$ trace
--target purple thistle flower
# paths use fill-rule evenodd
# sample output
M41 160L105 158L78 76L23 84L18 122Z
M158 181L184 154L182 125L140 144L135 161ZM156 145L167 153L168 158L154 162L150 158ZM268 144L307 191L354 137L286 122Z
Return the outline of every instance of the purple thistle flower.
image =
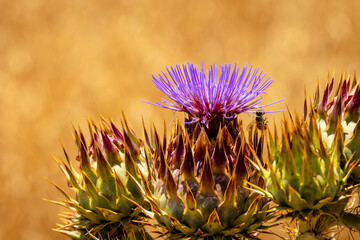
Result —
M240 75L236 63L231 73L231 64L221 65L221 72L219 80L217 76L217 68L215 64L211 65L210 70L204 69L203 63L200 72L198 68L188 61L188 65L184 64L182 68L179 64L174 67L167 68L169 77L163 72L157 78L153 75L153 81L157 87L170 98L172 102L162 99L162 103L157 102L149 104L177 111L181 111L187 113L191 118L191 123L198 122L205 123L212 118L216 116L221 116L225 118L232 118L237 114L244 112L255 112L265 107L282 101L284 99L265 105L259 105L263 102L260 94L266 94L265 90L270 86L273 81L269 76L264 82L266 73L259 72L259 68L255 68L251 74L252 66L248 70L248 66L245 65Z

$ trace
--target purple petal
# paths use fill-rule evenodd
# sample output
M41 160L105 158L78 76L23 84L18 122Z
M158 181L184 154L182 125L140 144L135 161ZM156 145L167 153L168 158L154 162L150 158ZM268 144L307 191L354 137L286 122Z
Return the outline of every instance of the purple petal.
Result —
M167 75L163 72L157 77L153 76L153 82L171 101L162 100L162 104L157 102L151 104L176 111L182 111L188 113L191 118L191 122L195 122L199 121L204 122L215 116L223 116L227 118L232 118L236 114L255 111L264 107L280 102L281 100L265 105L260 105L262 102L261 94L266 94L265 90L271 85L273 81L270 77L265 78L266 74L256 68L252 72L252 66L245 65L240 75L236 63L232 69L230 64L225 64L220 66L221 72L219 78L217 75L217 68L215 64L211 65L209 70L205 69L203 63L200 69L189 62L181 66L177 65L174 67L167 68Z

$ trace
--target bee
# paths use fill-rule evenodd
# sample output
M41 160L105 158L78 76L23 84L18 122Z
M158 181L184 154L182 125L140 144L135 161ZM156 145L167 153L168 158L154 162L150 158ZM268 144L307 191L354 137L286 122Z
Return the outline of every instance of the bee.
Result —
M255 119L249 124L248 129L252 128L255 124L257 128L262 131L267 129L267 123L266 118L263 117L265 113L264 111L256 111L255 114Z
M262 111L257 111L256 114L255 120L257 128L260 130L266 130L267 128L267 122L265 117L264 119L263 115L266 113Z

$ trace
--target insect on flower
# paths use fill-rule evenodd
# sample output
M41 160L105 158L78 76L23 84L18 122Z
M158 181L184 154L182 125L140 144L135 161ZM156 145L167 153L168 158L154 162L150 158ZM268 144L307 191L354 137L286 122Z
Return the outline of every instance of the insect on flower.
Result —
M252 124L254 124L255 123L257 128L260 130L266 130L267 128L267 122L266 118L263 117L265 113L262 109L261 111L256 111L255 115L256 113L255 119L254 119Z

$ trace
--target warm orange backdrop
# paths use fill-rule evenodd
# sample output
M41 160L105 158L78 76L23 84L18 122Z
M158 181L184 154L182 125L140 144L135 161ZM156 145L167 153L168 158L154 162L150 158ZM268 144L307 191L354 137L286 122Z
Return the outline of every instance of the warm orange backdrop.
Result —
M145 1L135 0L131 1L27 0L10 1L0 0L0 220L0 239L36 240L65 239L63 235L51 231L59 221L57 216L63 209L45 202L42 198L55 199L62 196L46 180L45 176L66 187L64 178L51 156L61 154L60 137L71 154L75 157L75 146L71 137L72 123L86 129L86 118L99 119L98 114L109 115L119 124L122 108L135 130L141 135L141 117L147 124L151 120L162 128L164 119L168 125L172 116L172 112L145 104L141 100L156 101L163 96L152 84L150 75L158 73L167 66L189 62L200 64L202 59L205 65L237 62L241 66L247 63L260 67L276 80L268 91L267 103L285 97L290 109L296 108L302 113L304 84L311 93L318 78L323 86L329 71L337 70L337 76L345 70L351 73L360 71L360 1L224 1L178 1ZM271 109L286 108L284 102ZM274 114L267 119L278 118L282 114Z

